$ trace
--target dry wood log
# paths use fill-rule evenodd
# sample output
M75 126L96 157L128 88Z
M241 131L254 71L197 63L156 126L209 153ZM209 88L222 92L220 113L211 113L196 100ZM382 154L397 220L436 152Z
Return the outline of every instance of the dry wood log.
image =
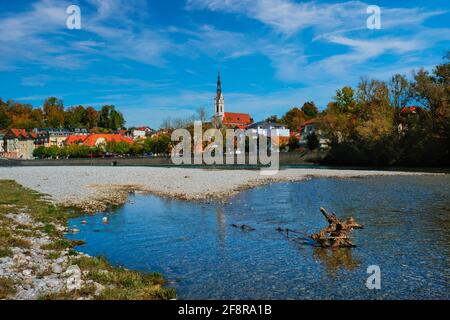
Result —
M352 217L350 217L344 221L337 218L336 213L330 215L325 209L321 207L320 211L324 216L329 224L330 225L319 232L311 235L310 237L315 241L322 247L326 248L327 247L337 248L338 247L350 247L354 246L350 238L350 234L353 229L362 229L363 225L358 224Z

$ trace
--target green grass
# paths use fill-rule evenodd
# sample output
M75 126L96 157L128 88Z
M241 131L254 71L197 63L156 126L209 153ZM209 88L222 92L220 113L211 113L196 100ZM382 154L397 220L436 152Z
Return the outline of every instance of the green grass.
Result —
M34 236L38 230L48 235L53 241L49 244L45 245L41 248L49 251L47 257L54 259L58 258L64 249L68 249L72 264L77 264L83 272L87 271L84 280L92 280L104 286L105 290L94 298L107 300L122 299L171 299L176 297L175 289L163 287L165 280L160 273L151 273L147 274L111 266L104 257L92 257L78 256L78 252L73 247L84 244L84 241L74 241L63 238L63 233L57 230L56 225L66 225L68 219L75 217L81 212L72 208L63 208L52 204L37 192L24 188L13 181L0 180L0 257L12 255L11 247L29 248L32 243L20 237ZM78 291L54 293L40 296L39 299L76 299L82 297L93 297L96 288L92 285L87 285ZM12 230L11 226L13 221L5 215L11 213L15 213L27 212L35 221L43 223L42 227L24 225L15 223L17 230ZM14 295L14 283L6 278L0 278L0 299Z
M12 253L11 249L3 247L1 247L0 250L0 258L5 257L12 256L13 253Z

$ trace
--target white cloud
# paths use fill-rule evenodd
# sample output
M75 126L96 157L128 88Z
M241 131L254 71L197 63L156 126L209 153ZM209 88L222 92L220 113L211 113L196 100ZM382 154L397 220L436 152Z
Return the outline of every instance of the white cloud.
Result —
M171 41L156 30L146 30L140 26L137 18L145 15L144 0L140 1L108 0L110 1L92 0L88 1L95 9L90 11L88 6L81 7L82 25L82 30L66 30L66 23L67 16L66 9L71 2L63 0L40 0L22 12L8 15L0 20L0 49L1 69L10 69L24 63L32 63L42 67L46 66L72 70L83 68L94 60L88 54L94 54L99 57L106 56L116 59L128 59L146 64L159 66L165 63L163 56L165 52L171 49ZM91 36L89 40L77 40L80 34Z
M187 8L192 10L199 9L204 9L244 15L271 27L275 30L284 34L291 35L308 28L313 28L319 33L329 32L339 30L345 31L366 28L366 20L369 15L365 12L369 4L359 1L350 1L339 3L319 3L315 1L309 1L297 2L289 0L187 0ZM432 16L444 13L446 11L426 11L420 8L388 8L382 7L382 18L383 28L404 27L411 27L421 23Z

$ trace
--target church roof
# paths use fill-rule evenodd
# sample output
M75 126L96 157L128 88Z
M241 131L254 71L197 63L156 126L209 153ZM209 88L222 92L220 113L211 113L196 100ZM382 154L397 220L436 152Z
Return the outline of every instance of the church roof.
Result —
M226 126L230 126L237 127L240 129L244 129L253 122L253 120L248 113L241 113L225 112L223 117L222 119L222 123Z

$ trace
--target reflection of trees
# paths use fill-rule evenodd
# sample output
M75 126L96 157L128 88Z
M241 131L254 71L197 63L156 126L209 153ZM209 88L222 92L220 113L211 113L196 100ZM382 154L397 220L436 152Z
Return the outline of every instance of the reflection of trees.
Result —
M358 260L352 257L352 248L338 248L334 249L324 248L317 248L317 247L313 249L313 253L312 255L314 259L319 261L325 266L327 273L334 274L338 269L342 268L346 270L351 270L355 269L360 266L361 262Z

